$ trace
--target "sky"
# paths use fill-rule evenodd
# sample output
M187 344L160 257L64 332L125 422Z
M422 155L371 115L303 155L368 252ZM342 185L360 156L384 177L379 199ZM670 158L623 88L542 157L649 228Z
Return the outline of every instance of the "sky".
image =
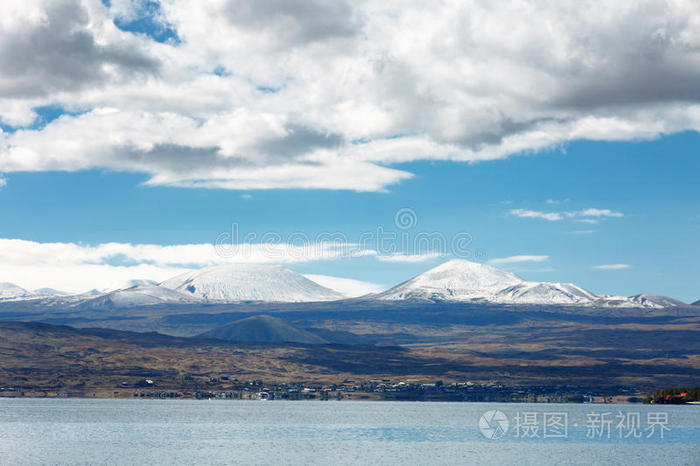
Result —
M278 263L353 295L390 287L450 258L463 258L510 270L529 280L573 282L599 294L662 293L688 302L700 299L700 5L691 1L627 1L565 5L561 2L508 2L496 8L482 2L324 2L319 0L236 2L34 0L0 3L0 280L32 289L50 287L71 291L110 288L133 278L165 279L186 269L236 262Z

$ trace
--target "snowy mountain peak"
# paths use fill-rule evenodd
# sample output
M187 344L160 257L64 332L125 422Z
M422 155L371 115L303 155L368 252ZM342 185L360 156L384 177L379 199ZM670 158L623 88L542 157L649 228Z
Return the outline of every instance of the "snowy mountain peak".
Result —
M280 266L253 264L231 264L188 272L163 282L161 286L210 301L231 302L253 301L272 302L305 302L335 300L343 298L340 293L322 286L311 280L299 274Z
M486 299L502 289L524 282L521 278L514 274L500 270L490 266L461 259L455 259L444 263L386 291L375 295L376 298L386 300L416 299L431 300L462 301Z
M458 259L448 261L384 292L372 296L373 298L383 300L414 300L468 302L479 302L505 304L566 305L612 307L633 307L656 308L684 305L684 303L667 297L654 295L638 295L630 297L600 296L572 283L544 282L525 281L516 275L482 264Z
M19 286L12 283L6 282L0 282L0 300L7 300L12 299L23 298L31 295L31 293L25 289Z
M107 309L166 304L197 304L203 302L225 303L246 302L306 302L339 300L345 298L341 293L321 285L310 278L276 265L246 264L230 264L187 272L158 284L149 280L133 280L122 282L123 288L69 295L52 289L39 289L32 292L11 283L0 282L0 301L8 302L32 300L44 306L60 306L96 309ZM598 295L572 283L527 281L514 274L483 264L460 259L448 261L385 291L360 298L394 301L403 300L462 302L475 302L510 305L562 305L619 308L646 308L653 309L687 305L680 301L662 295L642 294L629 297Z

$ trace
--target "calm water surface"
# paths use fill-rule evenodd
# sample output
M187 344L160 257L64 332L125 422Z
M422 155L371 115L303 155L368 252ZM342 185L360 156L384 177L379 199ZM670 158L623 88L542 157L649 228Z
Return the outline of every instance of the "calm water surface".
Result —
M0 465L42 464L207 464L619 464L700 465L700 406L657 406L508 404L488 403L350 402L92 400L72 399L0 399ZM555 421L543 439L544 414ZM484 413L496 410L504 415L487 416L478 424ZM533 438L521 439L522 432L528 432ZM651 429L648 420L661 422ZM660 437L660 425L664 425L664 439ZM642 423L634 430L637 417ZM557 421L565 421L565 431Z

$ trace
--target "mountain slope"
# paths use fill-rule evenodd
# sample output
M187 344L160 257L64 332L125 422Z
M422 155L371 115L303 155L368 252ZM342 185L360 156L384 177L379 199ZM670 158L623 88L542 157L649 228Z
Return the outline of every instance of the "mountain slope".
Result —
M505 303L552 304L569 304L586 305L590 304L599 297L591 292L571 283L537 282L523 282L499 291L495 294L491 300L495 302Z
M344 297L340 293L322 286L303 276L280 266L276 266L252 264L233 264L188 272L163 282L161 286L210 301L231 302L259 301L264 302L306 302L336 300Z
M369 299L390 300L411 300L430 301L479 302L505 304L565 305L638 308L660 308L686 305L680 301L665 296L642 294L629 297L607 296L598 295L572 283L540 282L525 281L516 275L482 264L456 259L444 263L384 292L368 296Z
M184 294L171 289L155 285L138 285L130 288L113 291L97 297L87 300L80 304L80 308L91 309L106 310L110 309L132 307L163 304L182 304L195 303L199 301L196 297Z
M208 338L214 338L234 342L277 343L286 343L284 342L311 344L322 344L327 342L325 340L307 331L303 330L291 325L280 319L265 315L259 315L235 321L201 334L199 337Z
M647 294L640 294L628 297L618 296L600 296L592 305L603 307L638 308L644 308L657 309L681 306L686 306L684 302L666 296Z
M25 289L12 283L6 282L0 282L0 300L9 299L25 298L32 295L31 293Z
M114 282L110 284L106 287L101 289L101 293L109 293L109 292L127 289L142 285L156 285L160 284L155 280L143 279L128 279Z
M436 301L465 301L485 299L489 298L499 291L524 282L521 278L514 274L481 264L459 259L455 259L444 263L390 289L372 296L376 299L387 300L401 300L410 299Z
M633 303L641 305L645 307L664 307L685 306L686 303L667 296L650 294L637 294L639 295L630 296L628 299Z

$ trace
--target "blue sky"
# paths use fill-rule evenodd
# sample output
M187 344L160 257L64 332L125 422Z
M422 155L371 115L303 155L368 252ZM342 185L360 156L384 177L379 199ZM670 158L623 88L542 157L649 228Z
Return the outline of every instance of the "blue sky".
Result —
M201 8L196 3L146 0L35 0L1 3L0 76L0 279L31 288L46 286L75 290L108 287L127 278L163 279L184 269L240 260L276 262L262 243L278 242L279 262L299 272L366 281L365 290L395 284L456 255L450 241L470 237L464 257L514 271L527 279L572 282L601 294L661 293L687 301L700 300L700 190L696 175L700 172L700 38L694 25L700 14L692 5L650 1L590 2L576 7L515 2L499 7L476 1L438 6L389 1L378 4L345 2L244 2L229 0ZM248 257L222 257L212 245L234 226L256 246ZM322 233L340 234L348 245L328 251L299 249L299 234L313 241ZM409 240L385 251L373 239L354 244L380 230ZM441 235L444 247L412 247L417 235ZM402 210L417 222L408 229L397 228L394 215Z
M180 244L214 242L218 234L237 224L242 234L276 232L285 239L295 232L303 232L311 239L322 232L342 232L353 242L365 231L374 232L379 225L389 232L406 233L412 238L421 231L443 233L447 239L462 231L473 237L470 259L482 262L517 255L546 255L547 261L498 265L531 280L570 281L599 293L629 295L641 292L665 294L689 301L697 299L700 287L697 265L700 261L700 188L696 178L700 171L699 134L690 132L642 142L572 142L563 149L474 164L442 162L406 164L416 177L381 193L360 193L344 191L292 190L237 191L143 186L144 176L106 171L19 173L7 175L7 184L0 192L0 237L49 242ZM447 256L414 263L387 263L372 257L313 261L288 265L296 271L366 280L385 285L396 284L452 256L446 249ZM516 208L547 212L571 211L590 207L611 209L625 215L621 218L610 218L594 224L515 217L508 212ZM403 232L394 225L394 213L401 208L411 208L417 216L417 226ZM613 270L593 269L602 264L628 264L629 268Z

